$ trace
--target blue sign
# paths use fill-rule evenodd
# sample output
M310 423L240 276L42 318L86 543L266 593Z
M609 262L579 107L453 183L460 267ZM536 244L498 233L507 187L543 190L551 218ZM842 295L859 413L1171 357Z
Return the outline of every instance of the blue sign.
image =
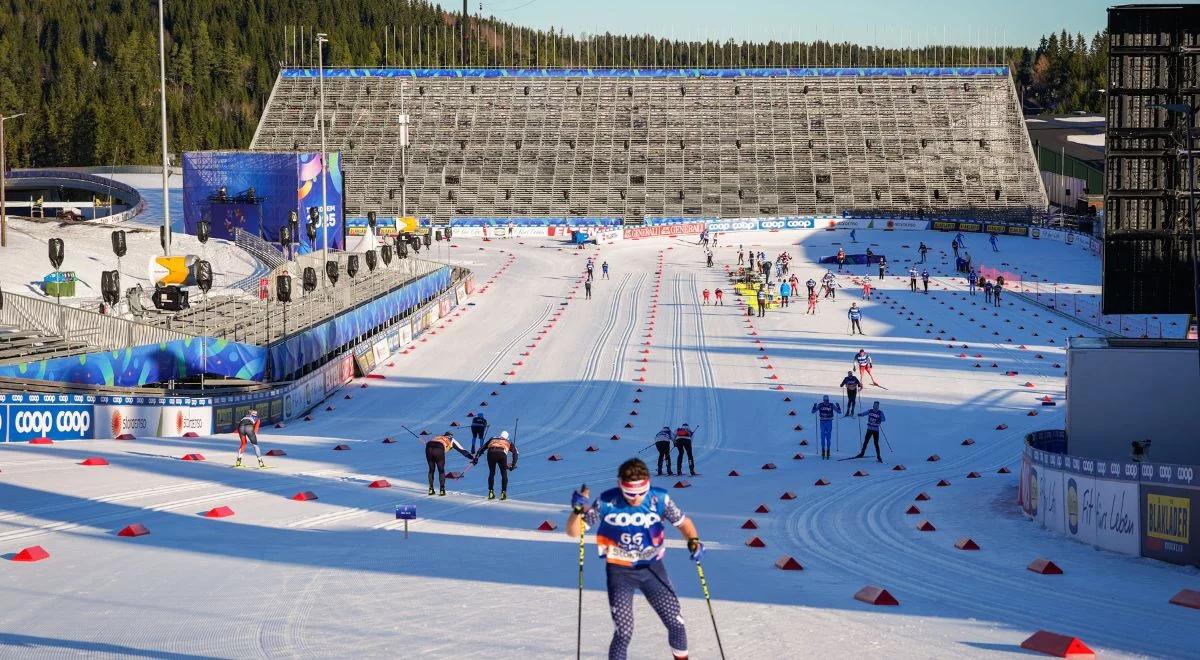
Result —
M92 405L65 404L14 404L6 406L4 427L7 431L7 440L11 442L26 442L35 438L46 437L56 440L69 440L92 439L94 435L94 411Z
M325 78L454 78L484 79L507 78L710 78L733 79L739 78L820 77L846 78L931 76L944 77L1008 76L1008 68L999 66L975 67L803 67L707 68L652 67L646 68L620 68L606 67L584 68L325 68ZM313 68L287 68L281 72L282 78L317 78L320 70Z
M417 517L416 506L411 504L406 505L397 505L396 512L396 519L401 520L415 520Z

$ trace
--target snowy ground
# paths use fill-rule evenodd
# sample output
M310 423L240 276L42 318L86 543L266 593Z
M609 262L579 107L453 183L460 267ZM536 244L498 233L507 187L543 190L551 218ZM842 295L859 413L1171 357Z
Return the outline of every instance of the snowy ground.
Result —
M730 658L984 657L1022 654L1018 643L1040 628L1079 636L1109 656L1199 657L1197 613L1166 603L1179 588L1200 586L1196 571L1094 550L1042 530L1017 513L1016 474L998 475L997 468L1017 466L1022 436L1032 429L1062 427L1065 337L1085 330L1013 299L996 311L968 298L940 255L932 259L938 275L929 295L908 293L906 279L888 277L880 299L864 304L866 338L848 337L845 310L859 295L849 275L839 279L844 288L812 318L799 305L747 322L737 306L704 307L699 291L726 285L721 266L735 261L736 242L793 252L801 281L824 272L812 263L846 236L821 232L723 236L716 269L704 269L700 249L678 238L649 240L600 248L613 273L587 302L578 283L586 253L543 240L506 243L458 239L457 259L475 269L486 290L363 389L354 383L308 421L264 433L264 446L287 450L269 471L232 470L232 437L0 447L0 553L42 544L52 557L36 564L0 563L0 647L10 656L564 658L575 652L577 548L565 534L534 531L545 519L562 526L571 490L586 481L595 491L613 482L616 464L643 449L663 423L697 425L698 476L689 488L671 491L710 547L704 565L726 654ZM516 435L522 454L505 502L486 502L485 466L469 471L446 498L426 497L423 451L399 425L438 432L481 411ZM817 456L811 404L838 385L860 346L873 353L881 388L868 388L865 404L878 399L888 414L886 466L870 461L823 462ZM1095 283L1099 264L1058 243L1002 238L1005 260L1070 282ZM694 567L676 539L665 561L683 603L693 658L716 658L716 643ZM600 563L588 547L583 627L584 657L603 658L611 631ZM665 632L648 606L639 601L631 658L666 657ZM859 240L888 255L897 274L921 234L859 231ZM901 602L898 608L871 607L852 599L868 583L887 587ZM855 452L858 420L839 420L835 458ZM392 512L398 503L416 503L420 517L406 540ZM1024 569L1035 556L1053 559L1066 575L1041 577ZM786 553L805 566L802 572L779 572L772 563ZM129 523L144 523L151 535L124 539L114 533ZM921 490L932 496L917 517L904 512ZM237 514L217 521L199 514L225 504ZM953 542L966 535L979 542L980 552L957 551ZM108 468L76 465L91 454L108 458ZM203 464L177 460L191 450L208 456ZM303 489L317 493L316 502L288 499ZM1055 409L1035 404L1045 393L1061 401ZM916 522L928 518L938 531L917 532ZM378 477L391 481L391 489L367 488ZM755 534L766 548L744 545Z
M116 228L126 230L128 251L120 264L122 292L138 284L152 292L148 269L151 258L162 254L157 227L134 223L118 227L95 223L72 223L24 220L9 217L8 226L9 247L0 249L0 289L34 297L43 297L41 278L54 271L48 259L48 243L51 238L63 238L66 256L60 270L74 272L77 278L76 299L63 298L62 303L75 305L98 303L101 295L100 284L102 271L117 268L117 260L112 250L111 235ZM193 236L177 233L173 237L173 253L201 256L213 264L214 286L209 295L218 295L241 283L252 282L269 274L269 270L249 254L227 241L212 239L205 247Z

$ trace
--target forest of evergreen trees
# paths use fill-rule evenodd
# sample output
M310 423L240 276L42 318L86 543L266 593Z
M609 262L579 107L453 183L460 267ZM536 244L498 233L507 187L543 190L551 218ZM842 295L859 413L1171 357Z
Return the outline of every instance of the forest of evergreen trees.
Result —
M460 66L459 17L420 0L278 0L265 3L240 0L191 0L166 3L168 112L171 151L247 147L281 65L313 63L312 34L319 30L330 35L324 60L330 66ZM8 167L37 166L152 164L159 162L157 4L143 0L8 0L0 18L0 114L28 113L6 124ZM469 46L465 64L481 66L874 66L914 66L1000 63L1010 66L1026 106L1056 113L1102 110L1107 64L1105 35L1050 34L1034 48L998 48L963 45L933 45L919 49L884 49L845 43L791 43L673 42L646 35L579 35L525 29L488 18L471 18L467 24Z

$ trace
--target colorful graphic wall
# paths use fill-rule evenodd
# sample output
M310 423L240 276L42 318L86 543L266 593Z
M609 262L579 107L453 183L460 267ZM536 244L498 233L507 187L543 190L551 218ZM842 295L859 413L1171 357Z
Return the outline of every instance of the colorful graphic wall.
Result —
M232 240L238 228L273 243L278 243L280 228L288 223L289 213L296 210L299 217L299 252L303 254L322 247L323 235L327 233L331 249L344 249L343 197L344 188L340 154L329 153L328 175L325 180L325 208L322 214L321 157L319 153L224 151L185 152L183 160L184 180L184 229L193 235L200 220L209 220L213 237ZM315 241L308 240L306 230L310 209L318 209L327 231L323 232L319 223ZM217 192L224 186L228 199L217 198ZM253 201L246 195L252 187L254 192Z

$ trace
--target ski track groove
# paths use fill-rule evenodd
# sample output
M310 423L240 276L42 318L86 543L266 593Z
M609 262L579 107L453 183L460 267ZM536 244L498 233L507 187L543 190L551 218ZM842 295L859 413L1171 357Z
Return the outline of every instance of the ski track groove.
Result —
M598 403L587 408L589 415L582 424L574 424L574 430L566 433L557 430L565 423L577 417L577 411L594 397L588 386L575 387L568 399L551 420L538 426L522 440L522 456L541 456L572 443L606 421L613 398L622 385L621 376L629 344L637 323L638 294L647 276L641 275L629 295L624 295L631 276L628 272L621 280L610 304L608 318L613 322L604 324L604 329L596 338L589 353L579 382L593 383L603 355L624 306L628 306L629 320L620 336L626 339L618 344L617 356L612 360L612 375ZM364 508L360 507L343 512L323 515L318 523L296 521L288 526L309 528L348 520L363 515L390 510L395 504L389 503L380 507ZM561 489L570 480L596 475L600 470L593 468L541 480L544 487L532 490L524 489L522 494L537 495ZM488 500L480 498L439 509L439 519L467 508L486 504ZM403 526L402 522L389 520L373 526L374 529L395 529ZM558 436L561 440L544 443L533 443L534 439ZM424 465L411 471L422 477L426 471ZM417 488L413 488L413 495L427 496ZM536 446L534 450L524 449L531 445ZM463 490L447 492L463 494Z

